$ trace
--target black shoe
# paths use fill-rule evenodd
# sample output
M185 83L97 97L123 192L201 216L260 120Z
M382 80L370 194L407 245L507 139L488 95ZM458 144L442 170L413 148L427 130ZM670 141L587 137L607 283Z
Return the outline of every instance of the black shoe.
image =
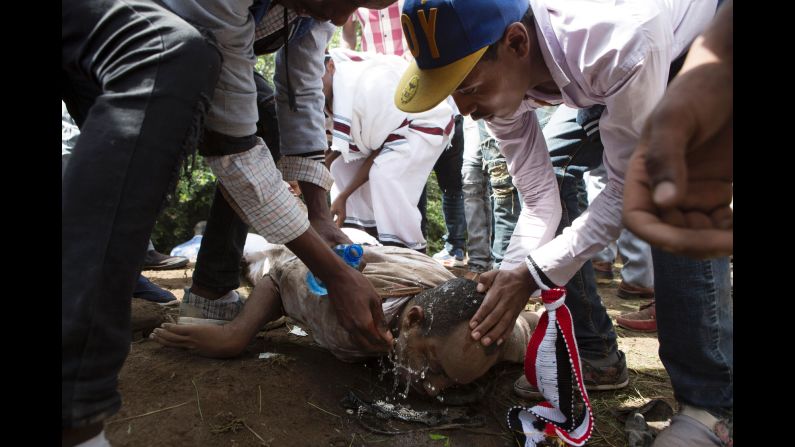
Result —
M146 255L144 262L143 269L148 270L165 270L182 268L188 264L189 260L188 258L179 256L171 256L165 255L154 250L149 250Z
M151 282L145 277L143 275L139 275L135 288L133 292L133 297L144 299L155 303L164 305L177 302L176 297L170 292L159 287L155 284Z

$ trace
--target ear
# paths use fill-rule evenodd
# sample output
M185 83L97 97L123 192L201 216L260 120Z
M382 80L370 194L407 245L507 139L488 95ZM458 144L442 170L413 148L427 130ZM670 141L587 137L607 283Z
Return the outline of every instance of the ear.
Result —
M425 319L424 311L422 307L417 305L414 305L408 310L407 317L406 316L409 327L416 326L420 325Z
M520 22L515 22L507 27L502 39L502 42L508 52L518 58L525 58L529 53L531 44L535 41L534 36L530 36L530 32L534 32L533 30L529 30Z

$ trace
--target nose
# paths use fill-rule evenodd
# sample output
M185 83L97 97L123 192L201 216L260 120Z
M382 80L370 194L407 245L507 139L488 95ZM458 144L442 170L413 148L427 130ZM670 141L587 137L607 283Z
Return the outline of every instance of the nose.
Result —
M469 115L475 111L476 109L474 102L470 100L465 98L464 95L456 94L458 93L453 93L452 95L457 107L462 115Z

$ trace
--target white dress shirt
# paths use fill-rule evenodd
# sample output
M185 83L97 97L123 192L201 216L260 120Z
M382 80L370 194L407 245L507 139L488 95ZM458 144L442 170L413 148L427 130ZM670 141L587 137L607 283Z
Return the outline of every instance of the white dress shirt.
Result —
M514 235L501 268L515 268L523 257L538 286L543 289L565 284L585 262L618 236L622 227L621 219L624 177L629 159L638 142L646 119L663 94L667 84L670 65L707 26L716 9L717 0L532 0L530 4L534 14L542 54L561 95L549 95L530 89L515 115L508 119L494 119L489 124L498 140L524 204ZM599 122L608 180L605 188L584 213L557 237L552 238L559 222L560 208L557 186L545 142L533 110L541 105L536 100L582 108L597 104L607 106Z

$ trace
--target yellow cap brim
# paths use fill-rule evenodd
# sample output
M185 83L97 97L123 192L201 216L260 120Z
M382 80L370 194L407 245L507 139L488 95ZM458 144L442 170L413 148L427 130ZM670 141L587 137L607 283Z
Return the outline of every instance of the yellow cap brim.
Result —
M414 60L399 81L394 98L395 105L402 111L410 113L420 113L431 109L441 102L455 90L471 71L489 47L486 46L467 56L445 66L432 69L421 70Z

